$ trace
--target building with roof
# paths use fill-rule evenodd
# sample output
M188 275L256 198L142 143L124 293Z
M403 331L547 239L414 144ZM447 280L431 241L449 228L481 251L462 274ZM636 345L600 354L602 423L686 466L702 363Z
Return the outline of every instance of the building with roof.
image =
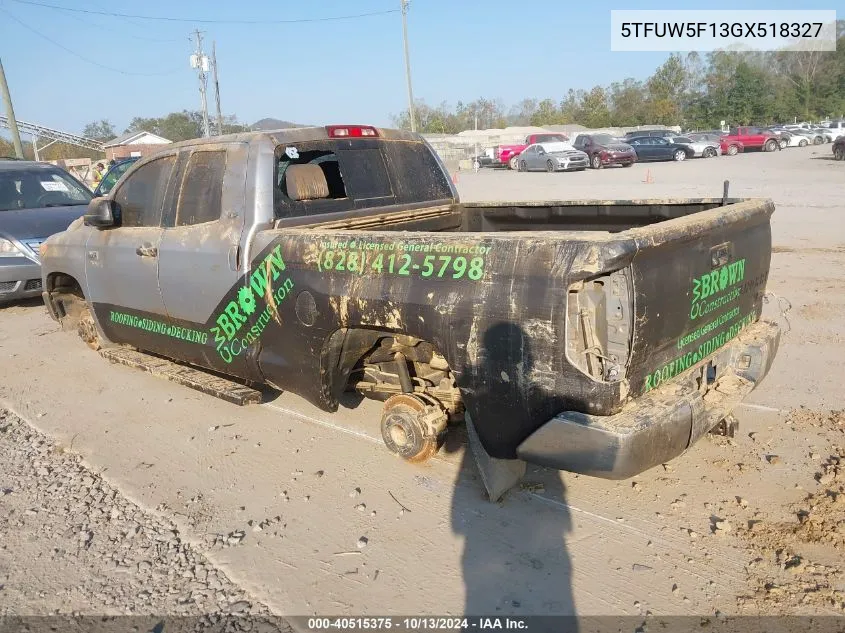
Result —
M163 145L169 144L173 141L164 138L152 133L143 131L129 132L124 134L104 143L103 147L106 153L106 158L110 160L115 159L131 157L141 157L149 155L161 149Z

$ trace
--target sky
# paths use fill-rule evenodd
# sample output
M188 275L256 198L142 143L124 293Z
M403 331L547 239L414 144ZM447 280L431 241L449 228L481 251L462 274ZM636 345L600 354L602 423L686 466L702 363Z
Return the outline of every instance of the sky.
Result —
M217 0L144 0L30 0L68 8L183 19L166 21L103 16L26 4L18 0L0 0L0 52L18 119L78 134L88 122L108 118L121 133L134 116L152 117L201 107L197 75L189 66L192 30L202 30L207 52L216 41L222 110L246 124L268 116L305 124L362 123L388 126L392 116L408 108L399 0L247 0L224 2ZM414 97L433 105L488 97L511 105L527 97L561 99L570 88L585 89L630 77L645 79L670 53L610 52L610 9L797 9L793 0L684 2L656 0L635 2L594 0L411 0L407 18ZM355 19L287 24L249 24L202 23L196 20L282 20L311 19L390 11L386 14ZM845 17L845 0L801 2L801 9L837 9L839 18ZM213 93L209 81L209 108L213 114Z

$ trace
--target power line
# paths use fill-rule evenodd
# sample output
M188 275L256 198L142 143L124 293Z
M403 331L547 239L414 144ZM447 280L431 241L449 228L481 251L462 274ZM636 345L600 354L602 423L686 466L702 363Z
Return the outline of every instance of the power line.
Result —
M89 18L84 18L68 13L66 17L71 19L78 23L82 24L88 28L114 37L121 38L127 37L150 42L182 42L181 38L157 38L144 36L129 32L119 33L113 31L110 27L106 27L101 23L92 22Z
M128 71L108 66L94 60L88 58L45 35L27 24L5 9L0 6L0 12L4 13L31 32L77 58L90 64L107 70L125 75L140 76L159 76L173 74L179 71L175 70L161 73L144 73Z
M65 7L57 5L29 0L10 0L22 4L49 8L63 11L132 19L139 19L161 21L215 24L242 24L246 25L310 23L356 19L397 13L400 9L392 9L374 12L318 18L286 19L232 19L224 20L189 18L180 18L169 16L150 16Z
M90 28L111 36L119 38L129 37L135 39L152 42L182 42L181 38L162 38L150 37L129 32L116 33L111 27L107 27L100 23L94 22L89 18L85 18L72 14L68 14L65 16ZM140 23L129 21L130 24L134 24L140 27Z

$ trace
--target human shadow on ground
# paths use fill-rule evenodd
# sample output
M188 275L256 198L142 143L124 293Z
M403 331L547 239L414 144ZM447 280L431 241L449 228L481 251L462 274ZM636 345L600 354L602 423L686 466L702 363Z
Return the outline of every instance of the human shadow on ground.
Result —
M469 446L465 448L452 498L451 521L453 532L463 536L462 571L466 594L463 614L470 616L575 616L575 608L572 589L572 568L565 537L572 529L565 488L560 476L544 477L544 501L528 492L542 469L530 467L522 485L507 493L501 503L490 503ZM500 322L490 327L484 334L478 369L484 376L500 376L502 371L513 375L521 362L522 376L528 376L534 363L529 338L519 325ZM481 381L474 394L486 408L514 407L511 396L498 382ZM571 617L549 619L531 624L531 631L577 631L576 621ZM536 386L531 386L534 400L551 395L536 392ZM443 448L448 452L456 449L454 439Z

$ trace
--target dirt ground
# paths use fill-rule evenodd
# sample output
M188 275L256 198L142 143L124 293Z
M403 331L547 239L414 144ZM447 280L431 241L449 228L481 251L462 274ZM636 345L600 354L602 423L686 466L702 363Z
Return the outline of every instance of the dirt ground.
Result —
M530 467L526 484L497 504L488 503L462 437L454 436L437 458L422 466L408 465L386 453L378 433L379 403L368 402L327 415L292 394L282 394L259 406L240 408L126 367L110 365L52 322L35 302L0 309L0 517L0 613L228 613L234 606L285 615L338 614L545 614L614 615L845 614L845 421L841 394L845 367L845 226L842 220L845 166L830 160L830 145L781 151L577 173L461 172L456 178L463 199L648 198L721 195L723 180L731 179L731 196L770 197L776 202L768 314L788 328L770 377L736 412L742 426L735 439L707 436L684 456L627 481L606 481ZM95 488L96 513L85 501L84 487ZM139 525L143 537L126 540Z

